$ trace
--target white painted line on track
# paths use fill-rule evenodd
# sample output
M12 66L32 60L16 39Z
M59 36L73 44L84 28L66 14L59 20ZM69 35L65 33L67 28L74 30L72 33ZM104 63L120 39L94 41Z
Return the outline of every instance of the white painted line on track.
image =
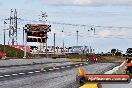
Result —
M6 77L12 76L10 75L3 75Z
M36 71L34 72L39 73L41 71Z
M35 72L28 72L29 74L33 74Z
M74 65L77 67L78 67L78 65Z
M59 69L61 68L54 68L58 70Z
M70 66L65 66L68 67L72 67Z
M0 78L3 78L5 76L0 76Z
M60 68L64 68L66 67L62 67Z
M26 74L24 73L18 73L21 75Z
M14 76L19 75L17 74L11 74Z
M54 69L49 69L51 71Z
M79 64L82 66L84 64Z

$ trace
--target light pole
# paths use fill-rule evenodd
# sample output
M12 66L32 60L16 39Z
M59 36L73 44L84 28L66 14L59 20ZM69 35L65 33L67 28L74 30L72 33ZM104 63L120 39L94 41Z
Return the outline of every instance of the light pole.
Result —
M23 34L25 34L24 38L25 36L25 44L24 57L22 58L26 58L26 53L27 41L27 30L26 29L22 29L26 32Z
M54 32L54 57L55 55L55 38L56 34Z
M7 24L4 20L4 54L5 52L5 32L6 28L5 30L5 24Z
M90 30L88 28L88 32L91 31L93 31L95 36L96 34L95 33L95 28L93 27L91 27ZM89 48L89 52L87 53L91 53L89 54L93 53L93 51L91 47L91 45Z
M24 45L24 26L23 28L23 47Z
M78 45L78 33L79 31L77 29L76 33L77 31L77 47Z
M64 55L64 38L63 41L63 50L62 54ZM62 30L63 35L64 33L64 31ZM64 29L64 28L63 27L63 29Z

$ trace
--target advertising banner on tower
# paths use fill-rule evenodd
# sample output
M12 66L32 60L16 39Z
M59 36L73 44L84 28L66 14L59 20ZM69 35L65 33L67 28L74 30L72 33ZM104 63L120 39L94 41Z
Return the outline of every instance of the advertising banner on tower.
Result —
M25 50L25 46L21 45L12 45L12 47L19 49L24 51ZM30 46L26 46L26 52L28 52L29 54L30 50Z

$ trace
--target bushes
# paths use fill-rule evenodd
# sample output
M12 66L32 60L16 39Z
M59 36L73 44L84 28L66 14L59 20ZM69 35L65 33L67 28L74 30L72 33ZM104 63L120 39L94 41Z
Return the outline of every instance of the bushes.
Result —
M23 58L24 54L24 51L21 50L7 45L5 45L5 49L6 57L10 57ZM2 45L0 45L0 51L4 52L4 46ZM27 53L27 57L31 57L32 55L33 54Z
M122 56L122 53L121 52L117 52L116 51L115 56Z

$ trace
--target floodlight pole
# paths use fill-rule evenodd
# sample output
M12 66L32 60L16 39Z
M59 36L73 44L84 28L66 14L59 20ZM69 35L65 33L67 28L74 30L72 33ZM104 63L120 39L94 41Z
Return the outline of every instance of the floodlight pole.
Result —
M6 31L5 26L6 22L4 20L4 54L5 52L5 29Z
M62 55L64 55L64 37L63 40L63 50ZM64 31L62 30L63 35L64 33ZM64 28L63 27L63 29L64 29Z
M47 38L46 40L46 59L47 57Z
M56 34L54 32L54 57L55 55L55 36Z
M24 29L23 27L23 47L24 45L24 40L25 38L24 37L24 32L25 34Z
M76 33L77 31L77 47L78 45L78 33L79 31L77 29Z
M26 53L27 41L27 30L26 29L22 29L25 30L25 34L24 32L25 36L25 44L24 57L22 58L26 58Z

